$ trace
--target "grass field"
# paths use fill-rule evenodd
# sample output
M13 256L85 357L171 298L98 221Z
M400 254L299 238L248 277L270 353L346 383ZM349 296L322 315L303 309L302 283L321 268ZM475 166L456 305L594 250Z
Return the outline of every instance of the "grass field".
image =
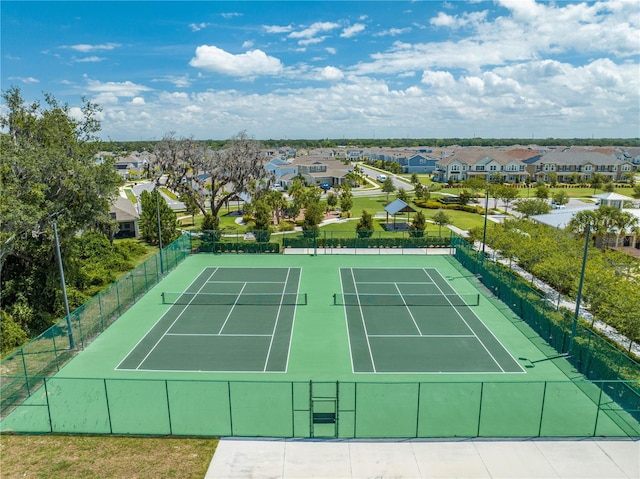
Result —
M3 479L48 478L82 479L87 478L116 479L139 478L164 478L187 479L204 477L218 443L218 439L200 438L146 438L124 437L66 436L0 435L0 454L1 460L0 475Z

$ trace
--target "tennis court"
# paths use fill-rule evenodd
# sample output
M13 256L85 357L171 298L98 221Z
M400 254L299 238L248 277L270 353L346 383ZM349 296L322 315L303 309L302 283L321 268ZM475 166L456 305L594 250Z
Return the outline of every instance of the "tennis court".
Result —
M474 312L473 307L479 305L480 294L458 294L435 268L340 268L342 292L334 295L336 304L343 304L348 326L353 371L367 373L523 373L524 370Z
M155 371L234 372L286 372L296 307L306 302L306 295L298 293L301 269L297 268L206 268L183 292L162 292L160 296L164 304L169 304L169 309L118 366L118 370Z
M27 400L0 423L2 431L119 434L369 438L420 437L632 436L639 431L637 420L611 400L615 397L633 403L632 390L624 384L592 383L584 378L496 298L480 287L477 277L448 256L361 255L345 256L279 255L228 255L191 255L170 272L53 376L32 386ZM39 357L34 354L14 358L28 365ZM62 341L66 332L60 329L51 340Z

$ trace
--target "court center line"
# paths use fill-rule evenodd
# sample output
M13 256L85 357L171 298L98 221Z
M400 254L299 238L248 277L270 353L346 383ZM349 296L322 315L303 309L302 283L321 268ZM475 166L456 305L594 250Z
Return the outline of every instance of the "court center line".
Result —
M247 282L244 282L242 287L228 313L226 318L225 319L218 332L218 335L222 334L222 332L227 323L230 318L232 313L236 306L239 299L247 285Z
M267 372L267 367L271 352L276 330L278 323L283 304L284 295L286 292L287 285L291 269L290 266L287 270L287 273L281 294L280 304L279 304L274 325L272 331L271 338L266 356L264 365L263 372Z
M176 318L166 330L163 334L154 345L151 349L139 363L137 369L142 365L155 349L164 338L170 330L180 318L188 308L189 304L193 301L206 285L208 280L218 271L217 267L210 276L193 296L189 302L182 310L177 316Z
M394 282L394 285L403 302L403 303L413 322L420 336L422 336L422 333L405 299L399 287L398 288L398 283Z
M490 357L503 373L505 372L501 365L496 359L491 352L471 327L457 308L457 307L452 304L449 298L445 294L437 283L433 279L427 271L426 268L423 268L424 273L432 280L438 289L444 296L447 300L456 313L462 320L469 329L476 337L478 341L485 350Z
M371 345L369 340L369 336L366 325L364 314L360 300L359 296L357 283L354 274L354 268L350 268L353 284L356 295L358 299L358 303L361 319L362 322L370 358L373 370L373 372L377 372L371 348Z

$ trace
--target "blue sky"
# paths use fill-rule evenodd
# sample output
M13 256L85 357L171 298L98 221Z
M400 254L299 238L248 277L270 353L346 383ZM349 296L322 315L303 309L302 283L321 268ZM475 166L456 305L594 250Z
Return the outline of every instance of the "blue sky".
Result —
M199 139L225 139L244 129L255 138L392 138L497 137L514 138L581 137L640 137L640 1L616 0L593 2L537 2L530 0L461 1L304 1L100 2L96 1L40 2L1 1L1 87L19 86L26 100L39 100L44 91L69 104L75 114L84 97L101 105L102 138L117 140L155 140L170 132Z

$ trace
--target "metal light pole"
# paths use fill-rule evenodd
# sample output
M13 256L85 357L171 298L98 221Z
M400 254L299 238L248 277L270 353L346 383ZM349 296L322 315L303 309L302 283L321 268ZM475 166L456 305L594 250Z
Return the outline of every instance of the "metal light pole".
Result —
M585 273L588 250L590 239L590 231L591 225L587 223L585 244L584 248L583 259L579 284L576 301L576 306L570 339L569 344L569 351L570 351L576 332L579 315L580 306Z
M159 244L160 266L161 274L165 273L164 272L163 257L163 247L162 242L161 223L160 217L159 200L159 191L157 186L155 190L156 196L156 204L157 216L158 236Z
M482 251L482 263L484 262L485 256L486 237L487 229L488 210L489 194L489 190L487 186L486 195L485 207L484 226L483 232Z
M53 224L55 243L57 259L58 263L61 282L66 317L66 321L68 330L69 345L70 349L75 349L69 308L66 287L63 267L61 255L58 235L56 222L54 220Z

